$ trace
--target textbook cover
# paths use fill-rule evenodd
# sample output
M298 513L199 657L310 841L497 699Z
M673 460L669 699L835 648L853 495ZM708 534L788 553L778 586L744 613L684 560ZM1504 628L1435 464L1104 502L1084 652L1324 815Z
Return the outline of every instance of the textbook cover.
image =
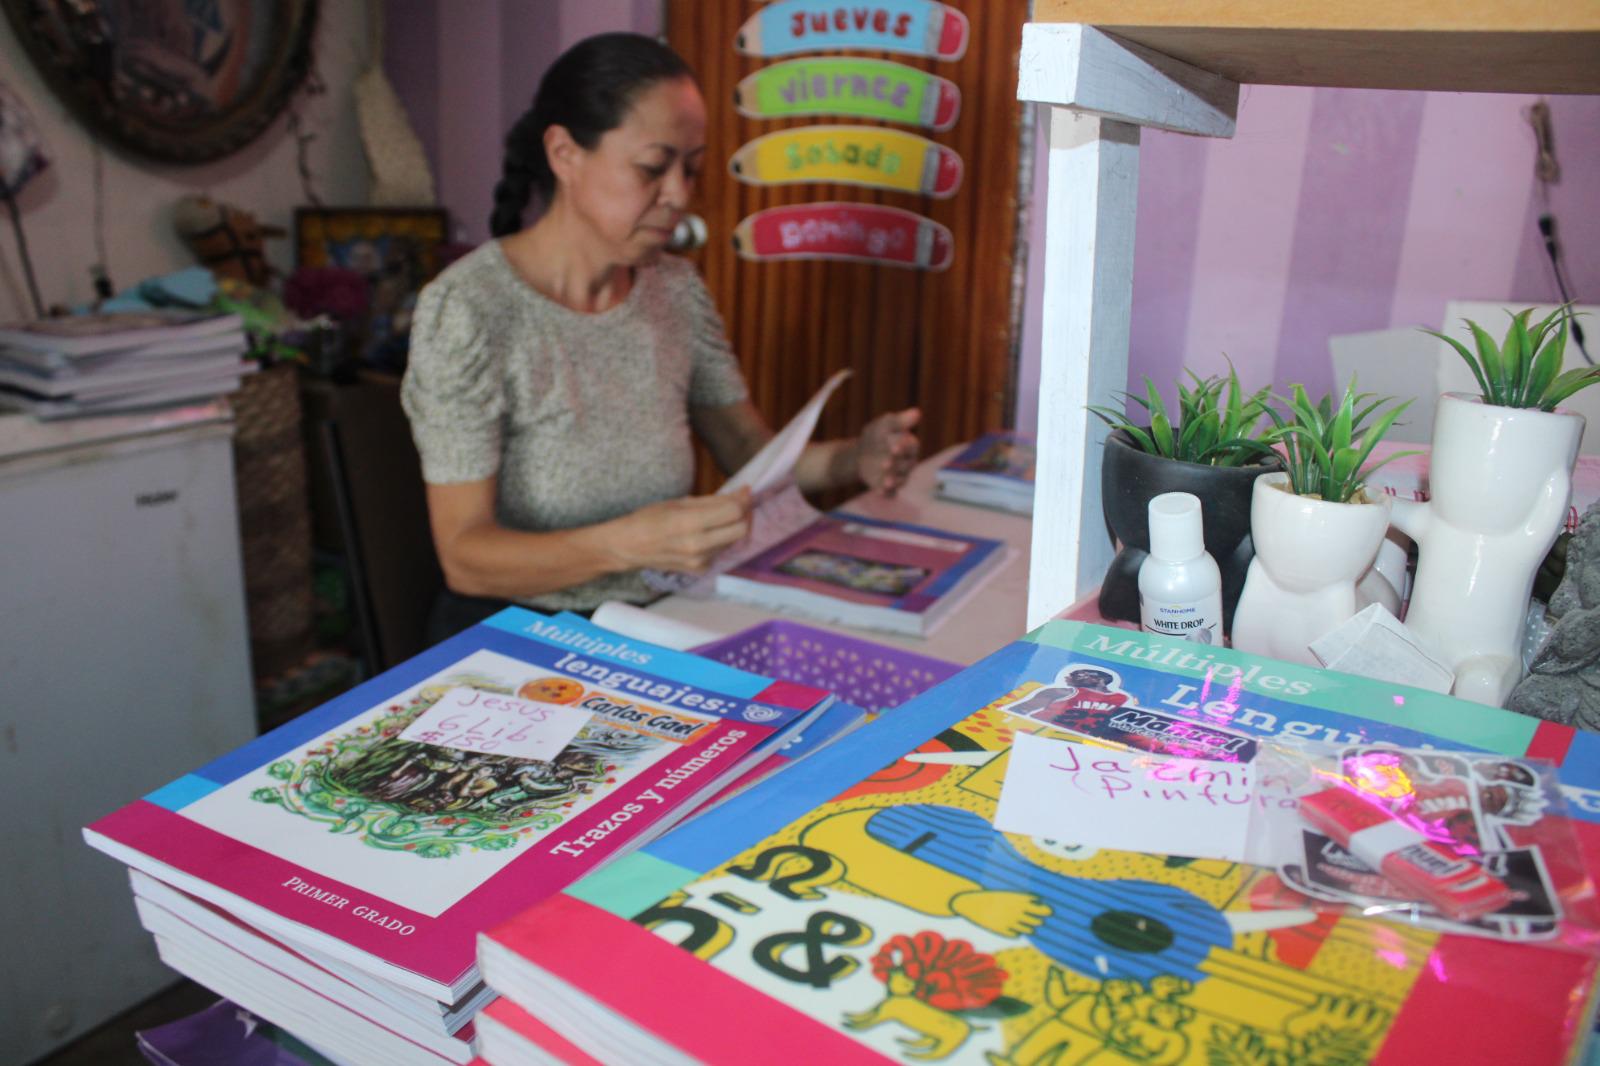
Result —
M1594 887L1586 872L1600 853L1600 738L1473 703L1129 631L1056 621L767 782L536 906L481 940L484 978L580 1048L604 1019L626 1019L606 1037L664 1061L748 1062L777 1047L806 1047L814 1062L1083 1063L1564 1063L1581 1055L1593 1014L1597 966L1593 952L1449 933L1318 906L1288 889L1273 870L1234 862L1089 849L1064 841L999 832L991 825L1015 736L1093 737L1147 750L1190 752L1193 777L1180 785L1193 802L1234 803L1238 772L1264 740L1296 737L1328 744L1483 752L1489 766L1533 759L1560 765L1568 821L1584 855L1552 856L1561 921L1594 925ZM549 988L565 988L562 1010L540 1009ZM631 992L637 972L655 974L649 997ZM1519 775L1503 774L1497 787L1525 788ZM717 1003L715 1026L693 1004Z
M927 635L1004 559L1002 542L920 526L869 518L844 512L832 512L716 578L716 592L724 597L772 609L785 609L827 621L917 636Z
M936 471L936 489L941 497L1022 514L1032 514L1036 463L1036 445L1031 437L1008 431L984 433Z
M512 607L230 754L105 817L84 831L90 845L190 895L223 908L264 932L354 965L384 980L453 1004L476 983L473 935L656 833L824 708L827 694Z

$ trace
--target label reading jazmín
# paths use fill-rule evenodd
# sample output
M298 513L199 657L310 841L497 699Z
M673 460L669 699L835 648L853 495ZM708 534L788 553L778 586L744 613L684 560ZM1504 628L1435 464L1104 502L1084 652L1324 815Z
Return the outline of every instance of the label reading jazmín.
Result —
M1221 623L1222 613L1220 593L1214 593L1191 603L1153 603L1141 595L1141 628L1146 631L1203 644L1220 646L1223 641Z

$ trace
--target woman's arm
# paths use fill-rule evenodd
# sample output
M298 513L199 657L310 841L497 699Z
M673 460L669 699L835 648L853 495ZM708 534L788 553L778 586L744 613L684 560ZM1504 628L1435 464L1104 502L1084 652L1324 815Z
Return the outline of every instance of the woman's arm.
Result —
M461 595L502 598L527 598L580 584L607 574L644 568L701 573L721 549L741 539L748 530L748 494L680 498L658 502L611 521L557 532L525 532L502 526L495 517L496 478L481 481L426 485L430 526L447 587Z
M734 474L759 452L774 435L756 407L747 399L735 403L718 406L691 406L690 411L691 426L710 451L720 470L727 476Z
M918 458L920 443L912 431L921 416L917 408L885 413L867 423L859 437L810 443L796 465L796 479L803 491L850 486L863 481L869 489L891 496L904 485Z
M795 477L802 492L848 487L864 481L868 487L892 496L905 482L919 454L919 443L912 431L921 414L916 408L884 414L868 423L859 437L808 443L795 466ZM747 400L723 406L691 408L691 425L706 444L723 473L731 476L761 449L774 435L754 405Z

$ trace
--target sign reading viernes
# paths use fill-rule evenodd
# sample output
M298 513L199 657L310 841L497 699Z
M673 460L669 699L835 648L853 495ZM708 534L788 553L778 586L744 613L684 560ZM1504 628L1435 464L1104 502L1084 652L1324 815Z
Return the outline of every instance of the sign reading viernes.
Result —
M751 118L783 118L796 116L831 115L876 119L938 130L950 129L958 117L961 100L960 90L952 81L906 65L884 60L850 57L819 57L781 62L762 68L739 82L733 98L739 113Z

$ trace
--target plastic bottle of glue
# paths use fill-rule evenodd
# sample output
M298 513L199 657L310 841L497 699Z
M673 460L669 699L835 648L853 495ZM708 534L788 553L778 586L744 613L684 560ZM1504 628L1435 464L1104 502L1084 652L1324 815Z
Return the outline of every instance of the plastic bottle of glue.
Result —
M1201 503L1192 493L1172 492L1155 496L1148 505L1148 524L1151 549L1138 574L1142 630L1218 647L1223 643L1220 569L1204 548Z

